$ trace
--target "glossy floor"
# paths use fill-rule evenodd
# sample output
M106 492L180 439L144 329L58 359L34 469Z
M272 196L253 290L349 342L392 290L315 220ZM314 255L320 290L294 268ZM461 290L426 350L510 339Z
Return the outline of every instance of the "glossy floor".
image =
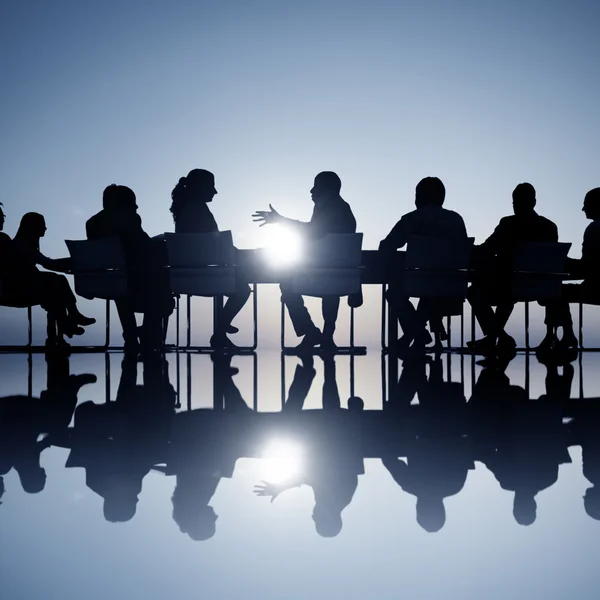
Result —
M469 357L443 356L440 360L384 361L374 351L362 357L307 361L268 352L222 362L205 355L173 355L145 364L122 360L122 355L80 355L47 363L43 356L0 355L0 467L4 488L0 509L0 597L4 599L255 598L265 599L410 598L598 598L600 581L596 561L600 547L600 499L594 484L600 485L599 395L600 355L587 354L567 368L547 369L533 357L517 356L503 373L479 367Z

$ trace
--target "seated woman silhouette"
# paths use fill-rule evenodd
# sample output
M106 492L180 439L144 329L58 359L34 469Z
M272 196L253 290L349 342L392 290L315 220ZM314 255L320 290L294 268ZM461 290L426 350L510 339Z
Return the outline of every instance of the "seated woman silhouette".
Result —
M78 309L77 300L65 275L39 270L37 265L55 271L65 271L65 261L49 259L40 252L40 240L45 234L47 228L44 217L37 213L28 213L23 216L17 233L12 241L10 252L5 265L6 274L5 279L6 292L9 297L28 298L40 303L49 315L46 345L52 347L69 346L64 339L65 335L70 338L74 335L80 335L84 333L83 327L95 323L95 319L84 316Z
M182 177L171 193L172 204L170 209L173 215L175 226L175 233L181 234L192 233L198 234L219 232L219 229L215 219L208 206L216 194L214 175L209 171L201 169L193 169L186 177ZM239 330L231 324L234 319L248 300L250 293L250 289L247 283L236 279L236 288L235 293L231 295L217 318L216 328L210 342L213 347L230 348L235 346L227 337L227 333L235 333Z

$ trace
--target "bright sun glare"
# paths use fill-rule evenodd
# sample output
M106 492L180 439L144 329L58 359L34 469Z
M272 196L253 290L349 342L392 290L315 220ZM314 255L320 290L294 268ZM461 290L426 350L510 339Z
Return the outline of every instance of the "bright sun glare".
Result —
M263 455L266 460L265 480L274 483L280 483L290 479L300 474L303 464L303 454L301 445L291 440L272 440L266 447Z
M268 260L275 266L286 266L298 263L301 258L302 252L301 241L300 237L297 233L281 225L275 224L264 227L264 246L267 251Z

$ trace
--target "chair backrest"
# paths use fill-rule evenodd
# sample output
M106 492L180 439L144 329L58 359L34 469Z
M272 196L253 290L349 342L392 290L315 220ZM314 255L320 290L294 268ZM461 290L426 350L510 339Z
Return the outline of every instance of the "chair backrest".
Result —
M469 269L470 261L474 238L438 238L422 236L410 236L407 246L405 261L405 269L441 270L454 270Z
M215 266L232 266L235 262L235 255L231 231L202 234L183 234L165 233L164 238L166 243L169 263L170 268L199 268Z
M69 251L72 261L73 271L78 272L109 270L118 270L125 269L125 261L120 242L117 238L108 238L100 240L66 240L65 242Z
M513 262L513 270L520 272L551 274L564 273L566 259L572 243L525 243L519 245L515 254Z
M321 238L311 241L307 250L307 254L303 262L307 267L326 268L357 268L361 266L362 258L362 247L363 233L352 233L348 234L328 234Z

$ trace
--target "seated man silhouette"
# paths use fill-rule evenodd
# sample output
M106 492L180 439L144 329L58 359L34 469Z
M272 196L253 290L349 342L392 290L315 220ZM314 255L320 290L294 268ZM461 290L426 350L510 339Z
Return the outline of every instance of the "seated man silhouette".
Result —
M143 385L137 386L137 361L131 357L125 357L122 362L122 369L116 401L98 404L89 401L79 405L75 412L75 423L68 440L63 445L71 448L66 467L84 467L86 475L86 485L103 499L103 510L105 519L110 522L127 522L135 516L144 478L151 470L154 465L164 460L168 445L168 439L175 401L175 393L169 381L167 365L162 357L149 356L144 359Z
M174 302L168 286L168 275L164 267L166 260L163 243L150 238L143 229L141 219L137 211L136 197L133 191L126 186L111 184L103 192L103 209L86 222L86 231L88 240L97 240L116 237L121 243L128 271L129 296L115 301L122 327L126 351L137 353L140 340L145 350L152 350L162 347L166 321L174 309ZM139 340L135 312L143 312L144 316L141 338Z
M560 343L563 349L576 348L578 344L573 328L573 323L568 303L581 303L600 304L600 273L598 269L598 263L600 259L600 188L593 188L585 196L582 210L587 218L592 221L585 230L583 238L581 259L567 259L567 269L573 276L584 279L581 284L563 284L561 298L548 316L551 326L563 328L563 334Z
M397 458L391 450L383 457L382 462L398 485L406 492L416 497L416 515L418 524L428 532L437 532L444 526L446 519L444 500L459 493L463 489L469 470L475 468L469 442L464 436L466 428L466 402L462 385L456 382L444 382L441 359L436 359L431 363L429 377L426 377L425 367L428 361L421 357L405 360L397 391L399 395L396 400L405 410L405 417L409 417L407 410L417 413L412 421L414 429L406 449L406 462ZM414 396L418 391L419 405L408 408Z
M511 281L513 258L519 244L530 242L558 242L558 230L556 224L535 212L536 200L536 190L530 183L522 183L516 186L512 194L514 215L502 218L494 231L483 244L474 249L474 264L475 274L473 283L468 292L468 299L484 334L483 338L467 345L476 352L488 355L511 353L516 346L515 340L505 332L505 327L515 306L511 291ZM549 345L553 342L550 329L541 346ZM492 307L492 303L497 305L496 312Z
M575 420L572 426L574 443L581 445L582 455L583 475L591 485L586 491L583 500L585 512L593 519L600 520L600 437L598 433L600 426L600 412L595 405L591 412L587 411Z
M302 441L303 453L299 471L278 483L265 481L255 487L255 493L259 496L271 497L271 503L282 491L308 484L313 490L315 503L312 517L317 533L323 537L336 537L343 527L342 512L351 502L358 485L358 475L364 474L364 468L360 435L360 424L357 418L364 406L362 400L356 397L349 399L348 410L341 409L339 392L337 383L334 356L324 357L323 410L302 411L304 401L310 389L315 373L312 362L303 358L303 364L297 367L287 401L281 414L286 416L286 427L292 431L292 436Z
M405 246L411 236L419 236L446 239L451 238L467 238L467 233L463 219L458 213L443 208L446 192L443 182L438 177L426 177L417 184L415 192L415 210L404 215L393 228L385 239L380 242L379 251L384 254L390 254ZM404 335L397 343L397 348L402 351L412 346L417 350L431 342L431 336L426 328L427 320L431 320L431 327L439 339L443 339L445 335L437 307L430 302L420 302L416 311L405 291L402 276L390 283L387 299L400 324Z
M524 397L520 388L510 385L510 389L516 391L516 396L505 395L503 401L508 407L507 419L503 421L495 450L489 447L487 452L479 454L478 458L496 478L502 489L514 492L513 507L513 515L517 523L526 526L533 524L537 516L536 495L555 484L558 478L560 464L570 462L562 419L564 403L569 393L573 372L572 367L568 364L562 377L558 375L556 367L550 367L546 379L546 394L534 402Z
M254 220L262 226L266 224L281 224L294 229L301 234L307 243L312 239L317 239L329 234L356 233L356 220L349 205L340 195L341 181L336 173L325 171L316 176L310 194L315 205L310 222L302 222L283 217L270 205L268 211L258 211L253 214ZM304 337L297 350L309 350L316 347L335 349L334 336L340 301L338 296L323 296L322 307L324 326L322 333L314 324L305 306L301 295L289 292L286 285L281 283L282 299L287 307L297 337Z
M208 206L218 192L215 187L215 181L213 173L203 169L193 169L186 177L182 177L172 192L172 204L170 209L174 219L176 233L194 233L198 234L219 232L219 228L213 215ZM218 311L215 330L210 342L212 347L225 348L236 346L227 338L227 333L237 333L239 329L231 324L233 320L241 310L250 296L250 288L248 284L238 277L236 272L235 292L230 295L222 310Z

